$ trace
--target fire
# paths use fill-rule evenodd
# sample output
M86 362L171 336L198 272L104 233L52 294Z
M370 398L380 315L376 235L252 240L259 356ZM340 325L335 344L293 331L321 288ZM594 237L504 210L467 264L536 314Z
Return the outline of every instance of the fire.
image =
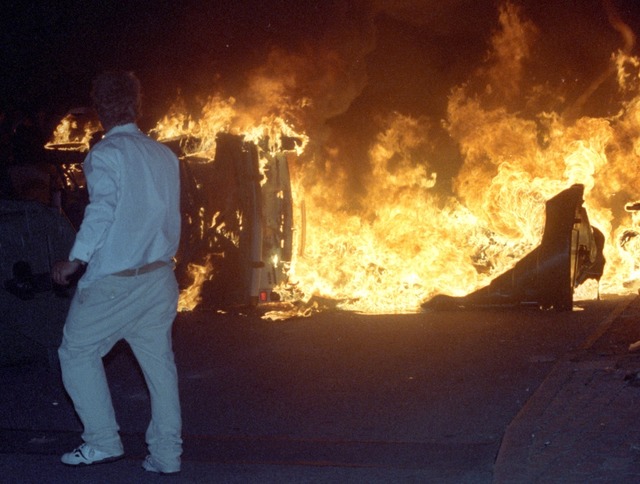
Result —
M502 30L494 35L492 65L480 74L487 82L484 94L473 94L466 84L452 90L445 126L452 138L457 141L465 162L454 180L454 196L444 196L433 190L437 178L427 159L420 157L420 148L429 143L429 129L418 120L397 114L389 120L370 151L371 175L367 181L367 191L357 211L344 208L345 201L335 197L335 193L347 193L347 180L338 176L330 180L298 180L297 193L304 198L307 212L306 249L292 264L291 277L307 295L317 294L340 300L342 308L367 312L396 312L416 310L420 302L436 293L463 295L483 285L510 267L539 243L544 225L544 201L575 183L585 184L585 204L592 224L607 235L605 254L607 262L599 290L604 293L624 294L637 290L639 257L638 212L622 212L623 204L637 199L639 138L638 60L621 52L612 56L622 92L633 95L616 116L608 118L583 117L573 121L555 112L540 112L533 116L521 115L493 102L497 93L508 101L521 89L521 65L530 53L528 47L536 27L520 19L518 10L509 5L500 11ZM592 284L579 289L575 297L595 297Z
M625 48L611 55L610 70L618 85L616 114L604 117L578 116L584 96L566 109L548 107L565 105L562 95L545 85L528 85L524 67L535 51L531 48L540 32L508 2L499 11L500 28L494 33L485 65L467 82L451 89L445 120L396 113L375 121L381 128L369 148L367 160L348 159L347 154L305 132L305 115L311 113L318 100L300 90L290 61L281 82L261 71L252 82L250 95L234 97L211 95L198 114L190 114L181 101L151 131L160 140L181 138L187 155L213 160L218 133L239 134L261 146L266 152L277 153L282 135L301 140L290 162L294 209L294 248L292 261L273 260L273 264L288 264L288 282L277 289L284 302L301 303L292 313L272 312L271 319L282 319L287 314L308 315L319 299L330 300L342 309L372 313L414 312L423 301L436 294L464 295L484 285L508 269L541 242L546 200L574 184L584 184L584 203L592 225L605 234L605 271L598 288L602 294L628 294L640 288L640 182L637 166L640 155L640 60L629 54L635 38L626 26L616 23L625 40ZM449 190L439 185L440 175L432 158L437 148L435 131L443 129L457 145L462 162ZM181 296L181 309L188 310L196 306L201 283L211 277L211 265L191 266L194 282ZM347 166L358 164L369 168L363 185L356 191ZM594 298L596 293L593 283L576 289L576 298ZM203 226L215 226L204 220L212 216L201 212Z
M190 263L188 267L189 272L193 280L192 284L187 288L181 291L178 303L178 311L191 311L200 303L201 299L200 293L203 283L212 276L211 272L212 266L210 258L207 258L205 264L201 265Z
M298 133L280 116L275 115L259 117L255 119L242 113L237 105L237 100L232 97L225 98L220 95L214 95L209 97L199 113L192 115L186 112L186 108L183 101L179 99L172 107L170 113L164 116L150 132L161 141L177 138L184 139L183 149L187 155L213 158L216 146L215 142L217 134L222 132L242 135L248 141L259 143L265 140L269 143L268 150L273 151L278 149L277 142L283 136L299 137L305 142L298 148L298 152L302 152L308 139L304 134Z
M101 129L99 122L92 120L79 120L74 113L68 113L60 122L54 131L52 138L44 147L48 149L67 150L85 152L89 150L89 146L93 135Z
M219 96L211 96L207 101L198 117L192 116L186 112L186 108L182 99L178 99L167 115L157 123L156 127L152 129L151 134L155 135L161 141L177 138L185 138L184 150L188 155L208 156L212 158L215 153L215 143L216 135L220 132L229 132L233 122L237 115L235 107L236 100L232 97L226 99Z

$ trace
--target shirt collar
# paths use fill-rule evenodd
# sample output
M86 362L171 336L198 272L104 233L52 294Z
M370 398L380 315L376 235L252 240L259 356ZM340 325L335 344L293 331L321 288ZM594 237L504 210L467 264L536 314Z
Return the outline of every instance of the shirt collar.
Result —
M104 136L105 138L114 134L121 133L135 133L139 131L139 129L135 123L128 123L124 124L115 126L108 131Z

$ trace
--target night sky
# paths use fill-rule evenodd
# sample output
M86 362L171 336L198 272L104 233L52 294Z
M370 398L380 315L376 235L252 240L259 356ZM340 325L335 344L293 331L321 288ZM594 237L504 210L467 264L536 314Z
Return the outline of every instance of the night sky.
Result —
M178 88L189 93L204 92L211 89L221 77L232 86L241 82L248 70L263 62L267 51L277 45L296 51L304 42L313 42L332 28L330 23L343 20L334 17L334 11L344 9L332 1L310 2L289 1L269 2L251 0L222 2L186 1L139 1L66 0L59 2L17 2L3 8L0 32L2 39L2 80L1 93L3 105L46 105L56 108L86 102L90 81L95 74L104 69L121 68L133 70L141 77L147 95L153 103L174 97ZM363 15L356 2L350 2L355 15Z
M445 117L448 96L452 88L465 82L486 62L491 34L497 29L499 0L455 0L257 1L139 1L67 0L59 2L5 2L0 28L2 69L0 108L7 110L19 107L65 113L70 107L87 105L91 78L104 69L122 68L135 71L142 80L145 97L144 112L147 125L152 127L180 92L186 99L198 99L214 93L242 97L252 76L259 71L275 78L295 74L291 95L315 98L309 129L329 129L322 136L342 136L342 151L361 156L376 130L370 120L393 111L413 116ZM604 0L512 0L537 28L537 38L528 71L531 82L563 88L565 101L570 104L609 65L610 55L625 44L609 21ZM636 0L608 0L617 14L635 32L640 34L640 3ZM601 99L589 108L599 115L618 108Z
M188 91L205 91L211 86L221 83L230 91L243 80L251 69L263 63L267 52L275 47L314 55L314 49L333 49L347 62L364 62L371 83L388 84L391 70L398 83L422 88L420 77L441 75L445 82L455 82L481 61L487 49L487 39L497 24L497 0L437 0L281 1L138 1L66 0L43 2L5 2L1 21L2 51L2 103L63 104L84 102L90 79L100 70L117 67L132 69L140 75L152 100L171 95L179 87ZM611 51L619 41L617 33L609 28L601 0L529 0L516 2L537 25L570 70L578 64L589 72L588 63L598 50ZM614 4L623 19L633 27L639 27L640 2L634 0L614 0Z

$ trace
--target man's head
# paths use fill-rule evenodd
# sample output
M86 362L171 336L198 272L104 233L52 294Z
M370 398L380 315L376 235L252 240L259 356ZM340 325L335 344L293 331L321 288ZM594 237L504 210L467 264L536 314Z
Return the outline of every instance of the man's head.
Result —
M115 126L135 122L140 112L141 96L140 82L132 72L118 71L111 71L100 74L93 82L91 96L103 127L107 131Z

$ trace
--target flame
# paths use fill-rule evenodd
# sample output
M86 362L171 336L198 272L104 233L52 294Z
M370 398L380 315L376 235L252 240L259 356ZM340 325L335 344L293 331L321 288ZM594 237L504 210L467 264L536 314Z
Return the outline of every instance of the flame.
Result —
M212 265L211 258L207 257L204 265L189 263L188 268L190 275L192 279L192 283L186 288L181 291L178 302L178 312L191 311L197 307L201 300L201 291L203 283L207 280L211 278Z
M429 144L429 130L420 120L394 114L370 151L371 176L367 180L367 191L357 211L344 208L345 201L334 194L348 191L345 172L313 184L298 179L297 196L304 199L306 210L306 240L304 253L292 263L291 277L305 294L340 299L342 308L367 312L397 312L417 310L421 301L437 293L463 295L489 283L539 244L544 226L545 201L575 183L585 184L585 204L592 224L606 235L605 255L607 262L600 286L602 293L625 294L637 290L640 261L639 212L622 212L621 205L638 198L637 164L640 145L640 100L638 96L639 60L620 51L612 56L621 92L634 95L615 116L607 118L582 117L572 122L560 113L543 111L527 117L497 103L495 99L512 100L522 89L522 63L530 54L529 44L537 31L533 25L520 19L518 10L508 4L499 14L503 29L494 36L492 64L477 75L486 82L484 92L474 93L467 83L452 90L445 127L452 138L458 143L464 162L453 184L454 196L442 196L432 189L437 177L429 168L429 159L420 156L420 149ZM595 297L592 284L575 292L577 297ZM532 97L543 88L535 85Z
M68 113L60 122L54 131L51 140L45 146L46 149L51 149L88 152L92 136L101 129L100 123L90 120L83 122L79 121L73 113Z
M62 176L62 180L64 185L67 190L74 191L80 189L85 188L86 183L84 173L80 164L69 163L65 163L61 165L60 172Z
M302 140L301 144L297 149L299 153L303 152L308 139L306 135L297 132L280 115L263 116L257 119L242 114L237 107L237 100L233 97L225 98L220 94L210 96L198 114L194 115L188 113L183 100L179 99L172 107L169 114L165 115L150 132L160 141L164 141L179 138L184 138L182 148L187 155L213 158L215 154L216 142L216 136L220 133L226 133L242 135L246 141L261 143L266 140L268 144L268 150L272 152L279 150L278 142L282 136L297 137Z
M151 131L160 141L170 140L176 138L185 138L182 147L187 155L208 156L212 159L215 154L215 143L216 135L220 132L229 132L231 126L237 115L234 107L236 100L232 97L225 99L220 96L211 96L203 107L199 116L193 116L188 113L183 99L179 98L171 108L169 113L163 117Z
M333 300L338 308L371 313L416 312L424 300L439 293L461 296L489 283L493 278L507 270L540 243L544 225L545 201L577 182L585 186L584 203L592 225L605 233L605 271L599 286L601 293L628 294L640 288L640 185L637 165L640 155L640 60L629 53L636 36L617 18L611 20L625 39L625 47L611 55L609 69L570 106L565 93L545 85L527 85L526 62L532 57L539 30L508 2L499 10L499 27L493 35L486 63L468 81L451 89L445 120L416 117L397 112L374 121L380 128L364 160L350 159L345 149L324 143L316 120L304 121L319 116L321 101L302 89L300 83L313 80L313 69L298 79L293 67L303 64L297 57L279 64L273 60L250 80L248 92L235 98L213 93L198 112L192 115L180 99L151 132L160 140L181 139L185 153L213 161L218 133L240 134L270 152L277 152L282 135L300 140L291 161L295 240L292 261L271 261L288 267L289 281L276 290L293 311L272 311L266 318L277 320L293 315L305 316L318 307L318 299ZM438 148L437 131L443 129L458 147L461 164L449 189L441 187L435 158ZM578 115L590 95L610 77L616 80L618 113L601 117ZM180 310L191 310L199 303L201 283L213 276L210 258L205 265L190 265L193 282L180 296ZM360 186L354 189L352 167L357 166L369 169ZM576 298L595 297L593 283L578 287ZM201 211L202 238L217 219ZM338 67L316 82L340 81ZM279 79L276 66L283 68ZM329 54L325 59L337 64Z

